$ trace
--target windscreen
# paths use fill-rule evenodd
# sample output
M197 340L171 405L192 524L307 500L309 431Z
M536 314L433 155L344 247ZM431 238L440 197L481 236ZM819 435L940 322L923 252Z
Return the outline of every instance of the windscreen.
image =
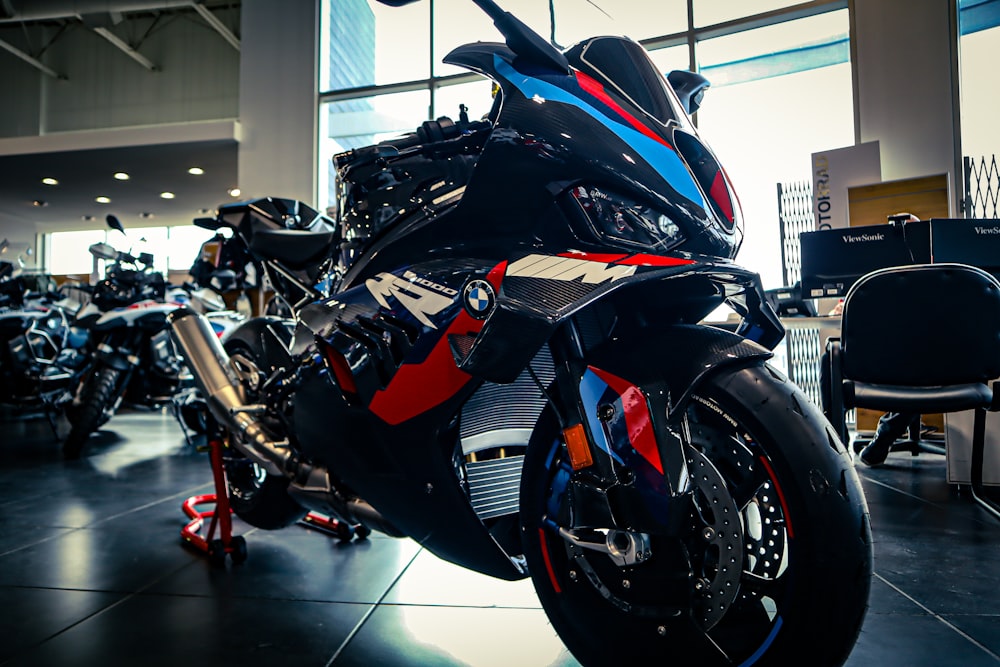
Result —
M573 66L610 85L655 119L668 126L672 121L683 123L684 115L676 106L667 88L667 84L663 76L656 68L641 45L633 41L619 37L598 37L580 43L565 53Z

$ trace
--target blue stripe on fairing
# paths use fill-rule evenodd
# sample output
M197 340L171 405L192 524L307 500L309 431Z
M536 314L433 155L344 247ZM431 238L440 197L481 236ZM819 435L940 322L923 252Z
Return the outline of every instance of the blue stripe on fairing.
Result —
M772 630L762 645L758 648L756 652L745 661L738 667L749 667L762 657L763 653L770 647L774 640L783 623L783 619L779 616L778 616Z
M584 373L580 383L580 397L584 412L590 422L590 417L598 414L597 407L602 397L609 387L597 374L588 369ZM618 454L613 451L604 429L600 423L589 423L595 445L623 466L624 462Z
M529 99L537 97L547 101L555 101L574 106L582 110L620 137L626 144L635 149L639 156L659 172L678 193L707 210L708 205L686 167L677 154L671 149L625 125L611 121L607 116L571 93L545 81L520 73L498 55L494 55L494 65L497 72L508 80Z

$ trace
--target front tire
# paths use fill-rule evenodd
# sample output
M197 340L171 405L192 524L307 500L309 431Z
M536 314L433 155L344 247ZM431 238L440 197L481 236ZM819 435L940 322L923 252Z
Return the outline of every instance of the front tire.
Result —
M81 390L81 403L73 412L72 428L63 444L63 452L66 459L72 460L80 458L85 445L91 434L109 420L118 396L117 387L122 372L109 366L102 366L93 370Z
M573 474L554 419L544 417L529 447L522 476L521 513L523 546L534 586L554 628L575 657L585 665L618 665L652 658L669 665L841 665L853 648L866 610L872 571L871 535L866 503L851 461L826 420L793 383L759 361L748 368L723 370L702 382L687 408L680 431L691 477L690 512L675 535L648 534L651 556L629 566L614 564L606 553L578 548L559 535L554 519L566 501L566 484ZM627 532L630 508L612 506L620 529Z

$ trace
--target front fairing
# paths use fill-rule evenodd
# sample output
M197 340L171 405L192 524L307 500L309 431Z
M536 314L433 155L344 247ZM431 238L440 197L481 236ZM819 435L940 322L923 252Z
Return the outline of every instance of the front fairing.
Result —
M685 241L670 249L729 259L734 258L742 239L739 205L725 174L684 113L664 78L656 74L675 117L662 120L645 111L618 87L612 79L590 61L601 40L630 44L622 49L632 58L647 58L641 46L622 38L594 38L566 52L574 69L568 74L544 70L522 62L503 44L483 43L456 48L445 60L487 75L499 84L503 94L491 133L460 206L508 227L512 219L533 220L542 206L561 190L581 183L606 188L654 207L681 228ZM498 207L496 193L501 183L504 191L518 193L517 201L506 200Z

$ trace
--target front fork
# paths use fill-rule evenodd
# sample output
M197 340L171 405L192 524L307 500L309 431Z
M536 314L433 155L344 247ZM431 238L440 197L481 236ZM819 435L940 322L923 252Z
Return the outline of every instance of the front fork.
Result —
M578 547L605 552L619 566L633 565L651 556L650 534L678 535L686 528L691 512L691 490L684 444L675 429L667 425L665 397L651 396L629 381L587 363L579 333L571 320L562 326L550 345L555 366L557 395L551 397L556 407L568 456L566 469L557 473L559 491L550 503L547 523L566 541Z

